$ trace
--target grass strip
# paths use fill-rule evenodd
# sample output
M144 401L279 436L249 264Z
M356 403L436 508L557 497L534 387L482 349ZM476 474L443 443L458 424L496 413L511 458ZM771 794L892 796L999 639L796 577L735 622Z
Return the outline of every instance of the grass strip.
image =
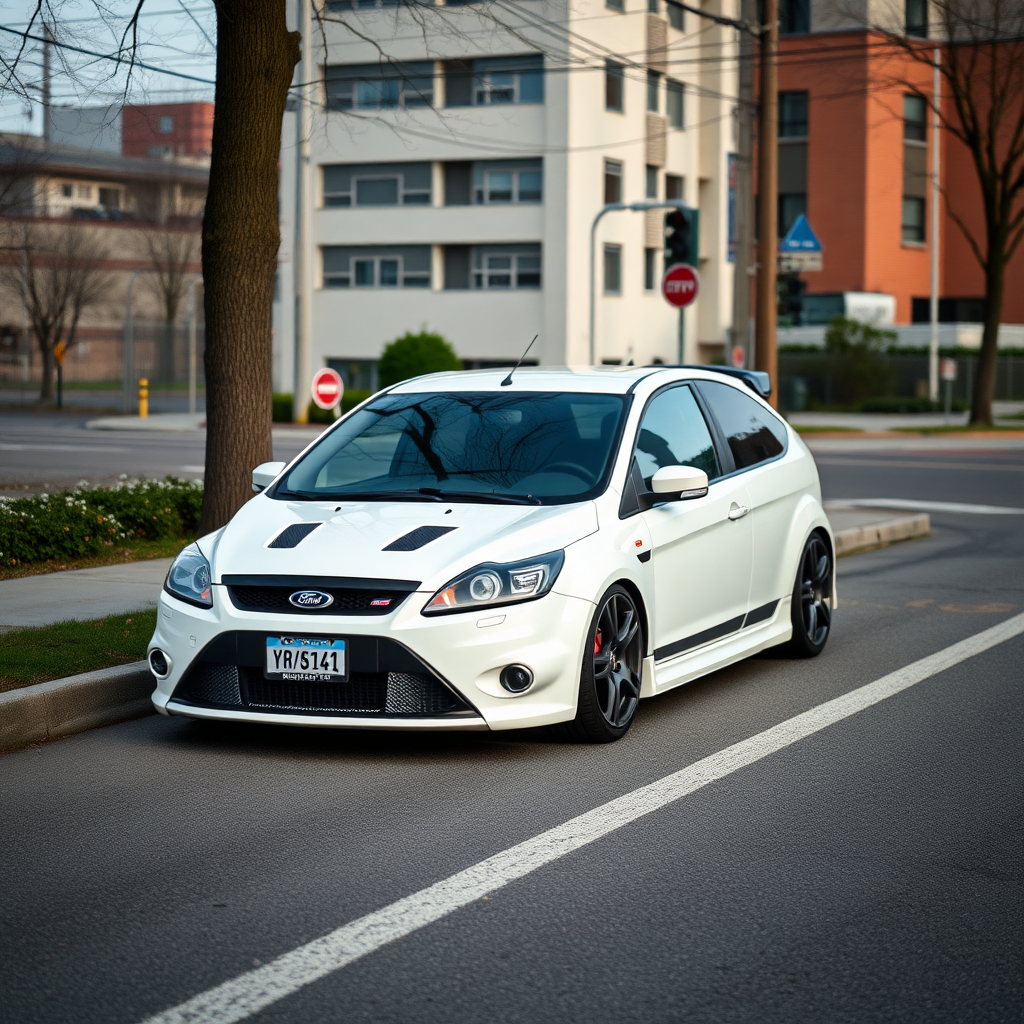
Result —
M123 615L113 615L90 621L66 621L41 627L13 630L0 635L0 693L37 683L95 670L139 661L145 658L147 645L155 629L157 609L151 609Z
M790 424L801 435L807 434L856 433L864 433L863 429L854 427L844 426Z
M102 567L146 560L174 557L190 542L188 538L163 538L152 541L139 541L127 547L109 549L103 553L74 558L48 560L36 563L22 563L15 566L0 565L0 581L63 571Z
M893 432L905 434L926 435L958 434L962 435L983 434L993 435L1020 436L1024 430L997 425L975 424L963 424L961 425L948 425L897 427L891 428Z

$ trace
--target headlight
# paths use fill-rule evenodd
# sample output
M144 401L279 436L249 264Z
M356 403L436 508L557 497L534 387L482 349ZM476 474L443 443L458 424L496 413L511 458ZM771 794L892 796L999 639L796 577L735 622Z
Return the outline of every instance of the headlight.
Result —
M193 543L184 549L173 562L167 575L164 586L167 591L176 597L201 607L212 608L211 579L211 569L208 561L202 554L197 545Z
M457 577L434 595L423 609L422 614L429 615L465 611L530 600L543 596L550 590L564 562L564 551L559 550L542 556L507 564L484 563Z

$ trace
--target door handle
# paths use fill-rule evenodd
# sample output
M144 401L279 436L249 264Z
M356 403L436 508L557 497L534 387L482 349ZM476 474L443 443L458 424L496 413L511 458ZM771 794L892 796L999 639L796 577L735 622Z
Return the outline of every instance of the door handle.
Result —
M733 502L728 513L728 518L733 521L740 519L749 512L749 507L745 505L740 505Z

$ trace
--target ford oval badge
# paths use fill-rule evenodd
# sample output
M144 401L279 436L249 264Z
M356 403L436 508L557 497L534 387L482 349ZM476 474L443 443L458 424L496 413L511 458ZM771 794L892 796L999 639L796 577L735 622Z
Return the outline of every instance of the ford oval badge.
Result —
M297 608L304 609L321 609L329 607L334 602L334 598L331 594L316 590L301 590L291 594L288 599L290 604Z

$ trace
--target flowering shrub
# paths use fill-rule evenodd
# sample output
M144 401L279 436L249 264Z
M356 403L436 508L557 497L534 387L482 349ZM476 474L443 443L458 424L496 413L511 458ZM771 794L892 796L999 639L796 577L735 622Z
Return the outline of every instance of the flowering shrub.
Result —
M123 478L113 486L89 486L85 481L72 490L17 498L0 498L0 565L9 566L30 562L81 557L98 553L109 547L128 545L139 539L151 540L170 537L194 537L198 527L203 491L202 481L182 481L170 476L162 480L131 480Z

